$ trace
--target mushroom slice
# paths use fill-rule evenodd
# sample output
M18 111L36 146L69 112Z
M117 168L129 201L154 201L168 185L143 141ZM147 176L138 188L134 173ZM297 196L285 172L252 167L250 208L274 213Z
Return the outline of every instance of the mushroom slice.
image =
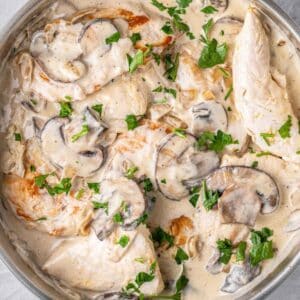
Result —
M206 270L210 273L214 275L215 275L222 272L223 268L223 264L219 262L220 254L219 250L218 250L214 248L212 256L210 257L208 262L206 266Z
M97 49L97 54L100 58L111 49L111 45L106 43L106 39L114 34L118 32L116 28L110 21L101 19L96 19L89 22L83 27L79 37L79 42L84 55L88 55Z
M261 213L265 214L272 213L278 206L280 198L278 188L274 180L266 173L264 171L244 166L226 166L218 169L211 173L207 178L207 186L209 189L223 193L226 191L225 196L225 201L226 205L231 202L234 195L230 196L229 195L230 192L235 193L234 186L241 188L245 188L245 184L256 193L261 202ZM257 208L256 200L252 200L253 205L255 202L255 207Z
M218 202L218 210L220 217L220 222L223 224L230 224L235 223L244 224L250 226L254 226L258 214L261 209L261 202L259 197L256 192L253 188L246 185L242 185L240 186L232 186L226 189L222 195Z
M80 86L75 83L64 83L56 81L52 79L44 72L42 68L36 60L28 53L25 52L18 55L15 60L16 74L18 76L21 88L24 93L30 94L32 93L34 97L40 98L40 97L48 101L53 102L60 100L63 96L70 96L74 100L83 100L85 96Z
M229 0L203 0L203 6L207 6L209 5L213 6L218 9L219 12L223 12L228 8Z
M251 266L249 262L247 262L242 265L233 265L231 268L230 272L227 276L223 285L220 290L227 293L235 293L236 291L250 282L261 273L261 266L253 267Z
M217 102L213 101L207 101L205 102L201 102L194 105L190 109L192 117L192 122L191 129L193 134L197 136L198 135L205 131L214 131L219 130L226 131L227 127L227 115L223 105Z
M290 215L288 219L288 222L286 226L285 225L285 230L286 232L290 232L295 231L300 229L300 209L293 211Z
M195 137L190 134L186 134L185 137L181 137L175 134L168 134L160 143L156 152L156 167L155 174L157 186L162 194L167 198L171 200L180 200L189 194L188 186L190 186L190 182L205 176L219 165L219 158L214 152L201 152L196 150L195 145L196 141Z
M119 225L125 230L134 230L138 224L138 219L142 216L145 211L146 207L145 201L143 195L138 186L135 182L121 177L122 178L105 180L101 182L101 195L95 195L95 202L101 203L105 203L105 209L99 209L96 214L92 226L99 239L102 240L109 236L117 225Z
M56 22L46 25L45 29L36 33L33 37L30 47L30 51L42 67L46 74L53 80L65 83L73 82L85 75L86 69L84 64L79 59L82 53L81 47L78 43L78 36L81 30L82 24L72 25L63 20L60 20Z
M70 122L68 119L55 117L57 118L50 119L45 125L41 132L41 142L42 150L45 155L53 165L57 168L62 169L66 167L70 167L75 170L76 174L79 176L86 177L90 175L101 167L103 162L103 154L100 148L92 147L90 146L84 149L83 148L76 150L68 146L66 142L64 131L66 125Z

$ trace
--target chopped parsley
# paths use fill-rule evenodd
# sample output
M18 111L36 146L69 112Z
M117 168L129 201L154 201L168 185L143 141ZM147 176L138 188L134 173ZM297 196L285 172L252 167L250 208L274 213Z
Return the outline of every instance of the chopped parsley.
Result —
M89 189L94 191L94 193L99 194L100 192L100 183L88 183L87 182L88 186Z
M152 5L156 6L160 11L163 11L167 9L167 7L163 4L160 2L156 0L151 0Z
M116 32L113 34L105 40L107 45L110 45L116 42L118 42L121 36L119 32Z
M228 100L231 95L233 91L233 85L231 85L226 94L224 98L225 101Z
M230 240L226 239L222 240L218 240L217 243L217 247L220 253L219 262L225 264L225 265L229 263L230 260L232 255L232 243Z
M59 116L62 117L62 118L71 116L71 115L73 111L73 110L72 106L70 102L62 101L58 104L60 104L60 109Z
M286 138L290 138L291 137L290 132L292 125L292 119L290 115L288 116L288 120L280 127L279 132L280 136L284 139Z
M251 168L257 168L258 164L258 161L254 161L251 165Z
M160 54L158 54L153 52L152 55L153 58L158 66L159 66L161 61L161 57Z
M206 149L215 151L216 153L223 151L226 146L229 145L234 144L238 144L238 141L233 139L231 135L227 134L220 130L218 130L216 135L212 132L207 131L205 132L200 135L197 141L197 145L200 150Z
M185 130L181 128L174 128L173 131L173 133L182 138L186 138L187 135Z
M22 139L22 137L20 133L16 133L14 134L15 140L16 141L21 141Z
M176 1L179 6L183 8L187 8L190 4L192 1L193 0L176 0Z
M123 217L120 213L116 213L113 217L114 224L115 223L122 224L124 221Z
M237 262L242 261L244 261L245 260L247 243L245 241L241 241L238 245L236 252L236 260Z
M40 221L46 221L47 219L47 217L45 216L42 217L35 220L35 221L39 222Z
M198 62L198 66L201 68L210 68L216 65L224 63L228 52L228 45L225 43L219 45L217 40L213 38L211 41L208 36L208 35L210 31L213 26L213 19L210 19L207 23L202 26L205 35L201 35L201 40L204 44L203 50L202 51Z
M191 206L196 207L199 199L199 195L200 189L199 187L194 187L190 192L191 197L190 195L189 202L193 205Z
M146 213L145 213L140 217L138 218L136 222L137 226L141 224L146 224L146 222L148 218L148 214Z
M145 55L143 51L139 49L133 57L131 57L128 53L127 56L129 67L129 72L132 73L136 70L139 66L144 64L144 61Z
M145 178L142 182L143 188L145 192L149 192L153 190L153 185L150 179L149 178Z
M101 117L103 109L103 104L96 104L92 106L92 109L97 112L99 113L100 117Z
M218 11L215 7L208 5L210 6L207 6L202 9L201 8L201 12L205 13L206 14L212 14L216 12L218 12Z
M167 182L167 181L164 177L163 180L162 178L160 182L163 184L166 184Z
M160 246L165 243L170 247L174 245L174 237L166 232L160 227L157 227L152 233L152 237L153 241L157 242L159 246Z
M272 241L268 240L273 234L273 231L268 228L262 228L262 230L261 231L257 231L253 230L251 234L251 238L252 245L250 249L250 263L253 267L254 266L258 265L261 261L273 258L274 256L274 252L273 245Z
M136 116L134 115L127 115L127 116L125 120L127 124L127 129L130 130L134 130L137 126L138 128L138 121Z
M73 141L71 142L76 142L78 140L82 137L88 134L89 130L89 128L87 124L83 124L82 127L81 131L78 133L72 136L71 140Z
M30 165L30 170L31 172L35 172L36 171L36 167L34 165Z
M106 214L107 216L108 214L108 202L104 202L102 203L94 201L92 202L94 209L103 209Z
M260 133L260 135L264 140L269 147L271 144L270 140L268 140L275 137L275 134L269 133Z
M230 77L230 73L223 68L222 67L218 67L218 68L222 73L224 78L229 78Z
M141 36L141 34L139 33L133 33L130 38L131 42L132 40L133 45L134 45L139 41L142 39Z
M207 187L207 185L205 180L203 180L202 183L202 197L203 205L207 211L211 210L217 204L219 197L219 192L210 190Z
M72 101L73 98L71 96L67 95L64 97L67 101Z
M177 264L182 264L183 261L184 263L184 261L189 259L189 257L185 251L181 248L179 247L177 250L175 257L175 260Z
M137 166L133 166L128 169L127 170L125 174L125 178L126 177L129 179L133 179L135 174L139 169Z
M166 71L164 75L170 80L174 82L175 82L176 78L177 78L177 74L179 65L179 54L178 52L175 56L175 58L173 61L171 54L169 54L165 55L165 59L164 59L166 66Z
M46 188L49 194L52 196L61 194L66 193L66 195L68 194L72 186L71 183L71 178L64 178L57 184L52 187L48 184L47 180L48 176L53 175L51 174L46 174L44 175L40 175L35 177L34 179L35 185L41 189L42 189Z
M80 200L83 196L85 191L83 188L79 190L76 194L75 198L78 200Z
M257 153L256 156L259 157L265 156L272 155L272 153L268 151L264 151Z
M177 91L175 89L163 87L164 86L159 86L153 90L151 91L157 93L162 93L160 92L171 94L175 99L177 96Z
M126 235L122 235L118 241L117 244L118 244L123 248L125 248L128 244L130 240L128 236Z
M162 31L168 35L170 35L174 33L173 29L170 22L168 21L161 29Z

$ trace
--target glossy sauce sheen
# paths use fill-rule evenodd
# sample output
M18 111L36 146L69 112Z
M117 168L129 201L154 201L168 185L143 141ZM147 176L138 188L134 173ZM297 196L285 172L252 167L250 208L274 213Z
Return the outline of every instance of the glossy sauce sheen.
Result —
M174 233L180 245L189 253L190 259L184 263L184 272L189 281L188 287L184 290L183 299L189 300L208 299L233 299L243 295L260 282L283 260L296 233L286 233L283 229L291 212L296 209L300 209L300 165L286 162L274 156L259 157L248 152L241 157L234 154L241 150L241 146L246 138L246 130L240 125L240 118L236 110L227 114L232 125L231 134L240 141L240 145L230 145L222 155L221 166L236 165L251 166L254 160L258 162L258 168L269 174L278 185L280 196L280 205L271 215L258 215L254 229L260 229L266 226L274 231L272 239L277 251L274 259L262 263L262 273L250 283L233 294L227 294L219 291L227 274L223 272L213 276L205 268L213 250L213 245L219 233L207 230L211 218L201 215L201 207L194 208L189 202L189 195L179 202L166 199L159 192L154 193L156 199L147 225L152 229L158 226ZM20 254L36 271L45 280L57 288L68 297L76 299L83 297L94 299L105 292L119 292L119 285L101 284L107 277L115 277L118 282L124 280L125 275L114 271L109 264L105 265L107 260L119 258L110 257L111 253L105 253L108 241L100 242L92 230L86 236L58 237L37 230L25 227L23 221L17 219L7 204L8 211L1 207L2 225ZM300 119L300 77L298 76L300 68L300 60L293 45L277 26L269 20L264 20L270 28L271 63L278 71L286 76L288 94L296 116ZM137 128L134 132L127 133L126 127L115 111L107 111L103 121L111 127L116 128L121 137L117 139L116 156L125 149L131 138L142 137L140 141L144 142L142 150L128 153L128 157L139 167L138 176L145 174L155 183L155 174L151 163L157 143L169 129L164 127L153 130ZM142 84L139 77L134 83L130 80L120 84L117 78L97 96L92 93L82 101L76 101L73 105L75 117L87 106L94 104L95 98L105 104L111 100L110 95L116 103L116 107L120 107L121 115L126 115L129 105L123 104L124 86L128 87L127 93L138 99L148 92L138 89ZM229 0L229 6L225 12L207 16L200 11L203 6L201 0L193 0L183 18L189 25L197 39L202 32L201 26L212 16L215 20L228 16L243 20L250 2L245 0ZM6 87L2 94L7 100L2 109L1 128L1 136L5 136L9 124L13 123L21 128L25 138L33 135L28 126L23 126L32 119L32 114L18 110L14 112L15 106L20 104L14 95L19 88L16 78L10 78L9 85L2 83ZM153 12L158 12L148 1L115 1L72 0L71 3L79 10L94 7L118 7L129 10L133 8L136 15L143 15L144 11L149 12L150 20ZM134 278L135 271L140 267L132 263L137 254L149 242L145 236L149 234L143 226L132 233L134 243L129 250L128 259L122 260L119 268L126 268L127 265L133 268L129 277ZM177 39L178 47L195 59L199 57L202 47L200 43L183 38ZM100 182L108 177L115 178L120 176L117 168L112 171L108 162L90 177L88 182ZM188 121L190 116L185 105L173 99L172 101L173 111L184 121ZM153 75L146 67L139 73L149 82L152 89L166 82ZM46 119L53 117L58 109L58 105L50 101L42 112L42 117ZM178 266L161 266L163 280L166 273L178 273ZM135 27L147 21L143 16L129 20L129 27ZM180 226L187 228L188 234L181 242L179 232ZM89 282L81 282L80 274L84 274L87 269L89 274L96 275L89 277ZM179 74L182 86L192 84L190 80ZM73 268L74 260L68 258L68 254L81 262L79 269ZM232 96L222 105L234 107L234 97ZM156 276L155 289L160 290L160 275ZM217 31L226 30L233 25L225 23L224 28L220 25ZM99 274L99 266L106 268L107 274ZM107 68L112 69L118 60L117 56ZM232 48L230 48L228 65L231 69ZM137 104L136 115L145 114ZM151 294L151 286L145 286L145 293ZM175 174L184 178L186 169ZM164 254L157 250L159 263ZM114 158L113 152L108 150L108 158ZM175 4L171 1L160 1L168 5ZM65 245L74 245L65 251ZM113 255L122 257L122 254L113 252ZM170 249L171 257L176 254ZM215 32L217 39L223 39ZM230 84L226 82L225 88L229 88ZM176 227L175 220L181 224ZM136 84L132 91L131 84ZM38 171L43 174L43 168ZM226 90L221 93L223 97ZM187 242L190 237L194 239ZM123 282L123 286L129 283ZM46 168L44 173L49 172Z

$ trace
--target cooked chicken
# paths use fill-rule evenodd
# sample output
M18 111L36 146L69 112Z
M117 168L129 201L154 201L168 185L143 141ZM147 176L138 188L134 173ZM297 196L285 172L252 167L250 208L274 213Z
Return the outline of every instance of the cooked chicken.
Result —
M259 17L258 11L254 8L250 7L246 16L243 28L237 39L233 63L233 69L235 100L236 106L242 117L245 126L256 144L264 151L268 151L288 161L296 162L300 162L300 157L298 153L300 144L300 136L298 130L298 121L294 113L288 96L285 77L270 66L270 46L267 34Z

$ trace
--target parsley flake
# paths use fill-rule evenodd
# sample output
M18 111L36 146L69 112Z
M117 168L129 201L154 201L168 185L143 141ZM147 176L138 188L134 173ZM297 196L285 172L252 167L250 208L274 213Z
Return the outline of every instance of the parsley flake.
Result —
M202 183L202 197L203 205L207 211L211 210L217 204L219 197L219 192L210 190L207 187L207 185L205 180L203 180Z
M99 113L100 117L101 117L103 109L103 104L96 104L92 106L92 109L97 112Z
M99 202L94 201L92 202L94 209L103 209L106 214L107 216L108 214L108 202L103 202L101 203Z
M124 236L121 236L117 243L118 244L123 248L125 248L128 244L130 240L128 236L126 235L122 235Z
M187 135L185 130L181 128L174 128L173 131L173 133L182 138L186 138Z
M110 45L116 42L118 42L121 36L119 32L116 32L113 34L105 40L107 45Z
M126 177L129 179L133 179L135 174L139 169L137 166L133 166L128 169L127 170L125 174L125 178Z
M236 255L236 260L237 262L242 261L246 260L245 259L246 253L245 255L247 244L245 241L241 241L238 245Z
M132 42L134 46L138 41L140 41L142 38L140 33L133 33L130 38L130 39Z
M226 239L222 240L218 240L217 243L217 247L220 252L220 255L219 262L225 264L225 265L228 264L231 258L232 254L232 243L230 240Z
M100 192L100 183L94 183L90 182L92 183L88 183L87 182L88 186L89 189L94 191L94 193L99 194Z
M16 133L14 134L15 140L16 141L21 141L22 139L22 137L20 133Z
M152 236L153 241L157 242L159 246L160 246L165 243L170 247L174 245L174 237L163 230L161 227L158 227L153 231Z
M269 147L271 144L270 140L268 140L275 137L275 134L269 133L260 133L260 135Z
M78 140L82 137L88 134L89 130L89 128L87 124L83 124L82 126L82 130L78 133L72 136L71 138L72 142L76 142Z
M58 104L60 104L60 109L59 116L63 118L65 117L69 117L72 114L73 110L72 106L70 102L62 101Z
M208 5L210 6L207 6L201 9L201 13L202 12L206 14L212 14L216 12L218 12L218 11L215 7Z
M184 263L184 261L189 259L189 257L185 251L181 248L179 247L177 250L175 257L175 260L177 264L182 264L183 261Z
M134 130L137 126L138 128L138 121L136 116L134 115L127 115L126 119L125 120L126 124L127 122L127 129L130 130Z
M288 120L280 127L279 132L280 136L284 139L289 138L291 137L290 132L292 125L292 119L290 115L288 116Z

